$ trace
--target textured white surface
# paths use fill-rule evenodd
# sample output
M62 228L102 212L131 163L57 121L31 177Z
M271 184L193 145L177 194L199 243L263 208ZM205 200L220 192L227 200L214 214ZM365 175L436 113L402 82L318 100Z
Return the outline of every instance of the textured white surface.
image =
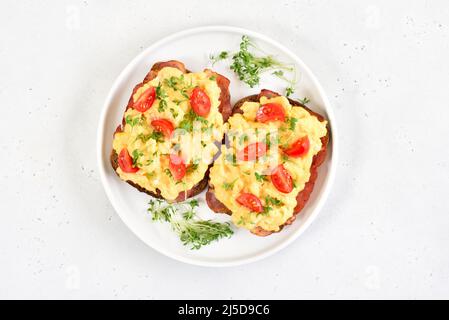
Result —
M0 92L2 114L0 148L2 155L0 174L2 221L0 225L0 298L449 298L449 150L448 145L449 21L449 6L446 1L308 1L191 1L176 5L171 1L62 2L2 1L0 9ZM246 266L223 269L200 268L173 261L155 252L137 239L118 218L105 196L97 174L95 144L99 112L115 77L132 58L157 39L182 29L209 24L228 24L255 30L272 37L296 52L312 69L326 90L335 109L340 133L340 155L337 179L328 202L316 221L294 244L269 259Z

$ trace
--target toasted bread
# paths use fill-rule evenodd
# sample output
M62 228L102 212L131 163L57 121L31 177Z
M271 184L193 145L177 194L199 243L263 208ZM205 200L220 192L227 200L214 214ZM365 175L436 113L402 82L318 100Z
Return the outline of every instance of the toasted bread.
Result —
M206 68L204 72L215 77L217 85L221 89L219 98L220 104L218 109L223 118L223 122L226 122L232 112L232 108L230 103L229 80L225 77ZM171 60L169 61L155 63L144 79L143 82L135 86L125 110L125 111L133 106L133 96L142 85L154 79L158 75L159 71L166 67L178 68L183 73L190 73L190 71L186 69L183 63L175 60ZM207 186L209 169L207 170L202 180L200 181L190 189L179 193L175 200L170 200L173 202L181 202L202 192ZM156 189L156 192L150 191L131 181L127 180L126 182L140 191L148 194L156 198L163 198L159 189ZM112 148L110 159L111 164L115 171L116 171L119 166L118 161L118 153ZM125 117L124 115L121 126L120 124L114 133L121 132L123 131L125 124Z
M327 135L321 138L322 148L313 158L310 170L310 177L304 188L296 196L297 205L294 209L293 216L288 219L280 228L277 232L281 231L284 226L292 224L295 220L297 216L305 206L313 190L318 174L318 167L324 162L330 135L329 125L327 125ZM232 214L231 210L216 198L213 186L209 182L209 187L206 196L207 203L211 210L217 213L224 213L230 215ZM259 95L252 95L238 101L233 108L232 114L243 113L241 109L242 105L246 102L259 102L261 95L270 98L280 95L276 93L268 90L262 90ZM288 98L288 100L292 106L298 106L303 108L316 117L321 122L325 120L323 116L311 110L301 103ZM273 231L264 230L262 227L257 227L251 230L252 233L259 236L266 236L271 235Z

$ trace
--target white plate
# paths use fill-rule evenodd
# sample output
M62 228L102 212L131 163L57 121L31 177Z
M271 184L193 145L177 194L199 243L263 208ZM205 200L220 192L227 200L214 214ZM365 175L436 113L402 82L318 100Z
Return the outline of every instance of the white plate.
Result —
M222 26L212 26L187 30L167 37L155 43L130 62L117 78L106 100L100 119L98 133L98 158L101 178L107 195L115 209L125 224L144 242L154 249L174 259L187 263L205 266L230 266L253 262L268 256L284 248L293 241L311 224L326 200L335 173L336 161L336 135L335 120L328 100L322 88L307 66L294 54L283 46L263 35L244 29ZM149 196L138 191L117 177L109 162L113 132L121 121L125 107L134 86L141 81L155 62L175 59L184 62L187 68L193 71L200 71L210 66L209 55L224 50L237 50L242 35L248 35L261 48L266 52L274 55L282 61L295 64L301 75L294 97L307 97L311 99L310 107L328 118L331 126L332 139L328 149L327 161L319 168L319 176L313 193L307 205L294 224L285 228L282 232L263 238L252 235L247 230L235 228L235 234L229 239L223 239L199 250L194 251L183 246L167 224L152 221L146 210ZM237 79L226 63L216 63L213 69L229 78L232 83L230 88L232 103L245 96L259 92L263 87L282 93L286 84L269 75L262 78L260 87L250 88ZM205 202L203 193L197 197L200 202L199 213L201 217L224 221L230 221L229 216L212 213Z

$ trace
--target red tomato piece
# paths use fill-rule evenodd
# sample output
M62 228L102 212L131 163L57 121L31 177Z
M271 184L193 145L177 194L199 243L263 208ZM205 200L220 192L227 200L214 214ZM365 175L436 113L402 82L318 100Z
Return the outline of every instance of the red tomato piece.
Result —
M170 157L169 165L169 169L174 179L178 181L182 179L185 176L186 172L186 166L183 160L180 156L172 154Z
M119 166L123 172L128 173L133 173L138 172L139 168L133 166L133 161L127 149L128 148L123 148L120 152L118 158L118 162Z
M205 117L209 114L211 106L211 103L209 98L205 91L199 88L195 88L192 93L190 97L190 103L193 110L196 114L200 116Z
M291 157L292 157L296 158L305 156L308 152L310 148L310 144L309 137L305 136L296 141L288 148L283 151L286 154Z
M136 110L142 113L146 111L151 108L154 102L156 96L156 92L154 87L150 87L141 94L141 95L134 104L133 107Z
M263 212L263 206L259 198L256 196L250 193L241 193L236 199L237 202L241 205L249 209L253 212L259 213Z
M283 193L290 193L293 189L293 180L290 174L285 168L282 164L280 165L274 169L271 175L271 180L273 184L277 190Z
M171 121L170 121L166 119L156 119L151 121L151 125L153 126L156 131L160 132L165 136L163 137L169 138L173 132L174 131L174 127Z
M237 153L237 159L241 161L253 161L266 154L267 149L267 145L265 143L257 142L248 145Z
M280 121L284 122L285 120L285 111L282 106L282 105L275 103L267 103L269 104L262 105L258 110L256 114L256 120L263 123L273 121Z

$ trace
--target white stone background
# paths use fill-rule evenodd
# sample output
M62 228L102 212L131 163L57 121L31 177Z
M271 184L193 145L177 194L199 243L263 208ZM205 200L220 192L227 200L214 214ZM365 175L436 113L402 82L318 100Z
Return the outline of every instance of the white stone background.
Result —
M442 1L260 1L8 1L2 0L0 6L0 73L1 123L0 210L0 298L167 298L356 298L449 298L449 93L449 3ZM104 100L115 78L128 62L157 39L183 29L212 24L240 26L266 34L292 49L311 67L330 97L339 124L340 156L336 180L329 199L316 221L295 243L276 255L251 265L224 269L201 268L176 262L157 253L138 240L120 220L109 203L99 179L95 147L97 123Z

